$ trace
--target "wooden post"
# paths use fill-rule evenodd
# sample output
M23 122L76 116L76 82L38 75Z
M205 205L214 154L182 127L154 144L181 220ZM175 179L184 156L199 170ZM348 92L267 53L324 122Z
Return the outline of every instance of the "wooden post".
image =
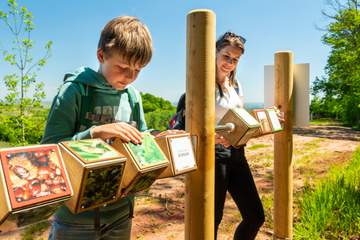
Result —
M191 135L195 135L196 141L195 145L198 170L186 176L186 194L185 217L185 239L190 240L214 240L214 170L215 154L214 150L215 142L214 136L215 128L215 109L214 105L215 99L215 13L209 10L192 10L187 17L187 57L186 108L186 129Z
M292 154L293 140L292 136L293 114L293 52L277 52L275 55L275 103L285 115L284 131L275 134L274 141L274 235L273 239L277 240L284 239L292 239L292 226L293 220L292 216L293 200L293 175Z

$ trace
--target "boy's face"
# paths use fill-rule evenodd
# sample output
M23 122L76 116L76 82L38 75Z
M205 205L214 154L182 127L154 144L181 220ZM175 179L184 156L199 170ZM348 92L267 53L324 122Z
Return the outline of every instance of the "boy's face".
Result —
M104 54L104 53L101 49L97 49L97 56L100 63L100 71L103 75L109 84L114 88L118 90L121 90L134 81L143 67L139 65L131 65L124 60L119 54L113 54L109 56Z

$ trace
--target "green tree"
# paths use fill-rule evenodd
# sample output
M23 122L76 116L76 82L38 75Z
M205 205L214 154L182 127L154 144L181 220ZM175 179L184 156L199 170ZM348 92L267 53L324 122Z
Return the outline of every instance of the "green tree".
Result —
M31 119L33 109L41 107L41 102L45 97L45 93L43 89L44 83L37 80L37 73L46 63L50 55L52 42L48 41L45 46L45 54L37 60L34 60L32 52L34 46L34 42L31 38L31 34L34 29L33 16L31 12L24 6L19 6L16 0L7 0L7 11L0 11L0 20L7 28L13 40L12 46L7 49L2 49L5 63L6 62L15 68L15 72L7 75L3 78L7 91L3 104L16 111L16 114L8 119L11 123L12 127L21 129L18 142L27 143L26 135L27 127L32 124Z
M143 106L144 110L145 113L152 112L158 109L173 111L175 110L175 107L169 101L164 99L160 97L158 97L148 93L141 93L142 98L143 102Z
M331 14L323 13L331 19L327 27L326 32L323 36L323 42L331 47L331 51L325 69L327 77L317 78L313 85L313 93L315 101L311 104L318 104L321 98L322 109L332 116L339 116L341 120L353 126L360 126L360 35L360 1L356 0L349 0L341 2L334 0L331 6L335 13Z
M146 113L145 116L146 122L148 126L148 128L154 129L162 131L166 130L168 128L168 124L172 116L174 115L175 111L158 109L157 110L150 112Z
M167 129L169 121L174 114L176 109L169 101L164 99L160 97L157 97L151 94L147 93L141 93L143 106L145 114L145 119L148 126L148 128L154 129L162 131Z

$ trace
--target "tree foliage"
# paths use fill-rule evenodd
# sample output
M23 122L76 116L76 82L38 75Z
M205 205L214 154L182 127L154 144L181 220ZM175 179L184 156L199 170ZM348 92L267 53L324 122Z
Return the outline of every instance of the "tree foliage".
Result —
M3 123L9 123L13 127L21 130L20 132L16 131L12 134L17 134L13 137L19 142L25 143L29 142L26 136L28 136L27 129L33 115L32 110L41 106L41 101L45 98L44 83L37 80L37 73L46 63L50 56L52 41L47 42L45 46L45 54L35 61L32 52L34 46L34 42L31 38L31 34L34 29L33 16L31 12L24 6L19 6L16 0L7 0L7 11L0 11L0 20L7 28L12 38L12 45L7 49L2 49L2 52L4 61L14 68L14 72L6 75L3 80L7 90L7 94L1 104L11 107L17 114Z
M349 0L344 3L336 0L332 2L332 7L335 12L334 14L326 14L331 20L322 39L324 43L331 47L331 51L325 68L326 76L316 79L312 88L314 98L312 102L312 107L313 113L320 113L316 111L321 111L323 115L327 115L333 117L338 117L343 121L353 126L360 126L360 34L360 1L356 0Z
M169 101L164 99L160 97L155 96L149 93L141 93L143 104L144 112L147 113L152 112L158 109L173 111L175 111L175 107Z
M24 142L19 139L22 134L22 129L18 125L17 116L14 114L8 114L17 111L9 106L0 106L0 140L11 143L13 145L24 145ZM23 121L24 126L26 130L25 135L26 143L39 143L41 139L43 134L48 113L48 109L40 108L34 108Z
M167 129L169 121L175 112L176 108L168 101L160 97L157 97L151 94L147 93L142 93L143 108L144 108L146 122L149 128L163 131Z

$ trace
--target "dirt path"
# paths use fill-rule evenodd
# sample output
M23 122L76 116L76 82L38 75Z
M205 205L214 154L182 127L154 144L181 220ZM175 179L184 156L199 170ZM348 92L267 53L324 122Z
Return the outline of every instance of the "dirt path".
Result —
M353 152L356 148L360 146L360 132L338 126L311 126L311 127L300 129L295 129L294 140L293 160L294 166L294 197L295 203L294 220L296 223L298 216L296 202L297 197L305 185L313 186L326 174L331 166L344 164L350 159ZM184 211L185 193L184 176L174 178L159 180L154 184L148 192L140 194L137 198L135 209L135 217L133 221L132 239L143 240L180 240L184 239ZM254 176L266 213L266 222L261 229L257 239L272 239L272 229L273 169L273 136L269 135L256 139L252 139L248 144L246 150L246 155ZM219 230L219 240L231 240L233 232L241 218L233 201L228 195L225 207L223 220ZM5 239L21 239L19 232L4 236L0 236L0 240ZM47 239L47 231L36 239L40 238Z
M338 126L309 126L311 127L300 129L295 129L294 140L293 160L294 164L294 200L302 190L305 184L313 185L326 174L331 166L343 164L350 159L353 152L356 148L360 146L360 132ZM178 177L171 179L158 180L152 187L149 192L138 197L136 203L132 235L133 239L158 240L171 240L184 239L184 209L185 193L184 177ZM258 235L257 239L272 239L272 227L273 171L273 135L268 135L257 139L253 139L247 144L246 155L252 170L266 213L266 222ZM228 195L225 207L223 220L219 230L219 240L232 240L232 235L237 224L241 218L233 201ZM294 221L297 221L297 209L295 204Z

